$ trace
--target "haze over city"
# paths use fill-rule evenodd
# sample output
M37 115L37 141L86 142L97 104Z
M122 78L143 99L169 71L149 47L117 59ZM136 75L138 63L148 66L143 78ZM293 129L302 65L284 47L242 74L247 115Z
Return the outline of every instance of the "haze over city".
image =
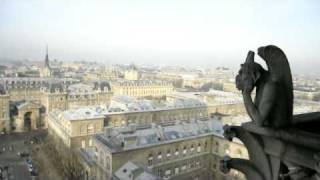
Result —
M0 57L12 59L32 59L41 60L44 53L45 45L49 43L50 53L54 58L61 60L91 60L104 62L143 63L151 64L158 61L163 64L186 65L235 65L242 61L247 49L254 49L260 45L275 44L286 50L288 56L295 67L299 67L304 62L309 63L319 61L320 38L317 34L320 30L320 23L318 19L320 11L320 1L268 1L213 1L206 0L188 1L163 1L159 2L142 0L131 1L123 0L93 1L89 3L85 1L47 1L33 0L29 1L15 0L1 0L0 5Z
M320 0L269 0L91 0L0 0L0 180L272 180L319 180L320 174L320 120L320 55Z
M18 59L42 60L46 44L48 44L51 57L62 61L85 60L112 63L124 63L176 65L211 66L217 66L221 65L237 67L243 60L248 49L254 49L260 45L275 44L285 50L295 71L315 70L310 63L315 64L319 60L320 38L317 34L320 30L320 23L318 19L320 12L320 2L315 0L311 1L253 1L239 0L235 1L181 0L172 1L122 0L93 1L89 3L85 1L46 1L32 0L28 1L16 0L1 0L0 5L0 58L13 60Z

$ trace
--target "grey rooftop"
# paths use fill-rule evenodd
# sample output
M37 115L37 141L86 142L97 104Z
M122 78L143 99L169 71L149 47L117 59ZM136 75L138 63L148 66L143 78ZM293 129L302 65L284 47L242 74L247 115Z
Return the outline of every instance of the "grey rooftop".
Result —
M112 152L116 152L129 150L143 147L169 143L182 140L196 138L204 136L213 135L217 136L222 137L223 131L223 126L222 122L214 119L203 121L192 121L188 123L182 122L177 122L176 124L165 126L154 125L148 128L140 129L136 128L134 125L130 125L127 127L121 127L105 128L104 133L100 133L95 136L96 140L102 143L108 147Z

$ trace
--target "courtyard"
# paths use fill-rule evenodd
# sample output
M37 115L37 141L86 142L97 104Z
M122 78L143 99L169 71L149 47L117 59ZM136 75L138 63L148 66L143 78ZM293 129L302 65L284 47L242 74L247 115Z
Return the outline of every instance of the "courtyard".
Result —
M52 163L50 163L50 159L43 149L44 143L43 139L45 139L47 133L44 129L39 131L33 131L21 133L17 133L2 135L0 137L0 180L31 180L36 179L53 180L57 180L61 179Z

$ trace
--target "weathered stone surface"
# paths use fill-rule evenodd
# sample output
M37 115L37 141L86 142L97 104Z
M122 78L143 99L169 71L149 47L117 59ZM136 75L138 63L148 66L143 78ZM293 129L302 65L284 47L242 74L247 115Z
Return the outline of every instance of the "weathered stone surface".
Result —
M293 116L293 90L291 73L288 61L282 50L275 46L272 45L258 48L258 55L267 62L268 71L263 69L260 65L254 62L254 53L249 51L246 61L242 66L236 78L236 85L238 89L242 91L245 106L248 113L252 120L252 123L246 123L241 126L226 126L224 134L227 139L231 141L235 137L241 140L247 148L249 153L249 160L244 160L227 157L222 160L221 170L226 173L230 168L238 170L244 173L248 180L278 180L282 179L289 180L320 180L320 131L316 128L320 126L320 112L302 114ZM256 92L255 101L252 100L251 94L255 87Z

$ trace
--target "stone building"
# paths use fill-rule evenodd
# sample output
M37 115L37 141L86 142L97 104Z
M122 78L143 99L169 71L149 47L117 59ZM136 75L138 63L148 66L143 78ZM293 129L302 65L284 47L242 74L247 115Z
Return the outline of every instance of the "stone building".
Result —
M298 90L299 89L293 91L294 93L295 98L298 99L304 100L315 101L320 101L320 92L318 91L314 91Z
M118 71L110 69L102 69L92 72L85 72L78 78L81 78L85 83L95 81L107 81L105 80L112 81L116 81L121 78L118 76L120 76Z
M71 85L67 87L60 83L52 83L48 84L41 89L43 95L41 101L47 109L48 113L49 112L54 109L59 109L63 110L81 107L96 105L105 105L109 103L110 99L113 94L110 90L111 90L109 83L104 81L100 82L95 82L89 85L80 83Z
M112 91L113 91L115 95L123 95L137 97L141 98L144 97L165 97L170 94L174 91L174 88L172 84L164 81L141 80L130 81L124 80L126 81L116 81L112 83Z
M74 79L66 78L32 78L10 77L4 77L6 78L1 78L1 82L0 83L3 84L6 90L10 97L11 102L12 101L16 101L25 100L38 101L40 102L43 94L41 90L42 88L51 84L61 84L61 86L66 87L72 84L78 83L79 81Z
M234 82L226 82L222 84L223 88L223 91L237 93L241 92L236 88L236 86Z
M220 118L217 114L222 116L227 115L232 115L239 111L239 107L232 104L224 104L212 106L209 106L203 102L192 99L176 99L175 101L163 104L155 103L154 105L152 100L138 100L132 97L120 96L116 96L111 99L109 107L107 104L98 106L90 106L78 108L79 111L85 111L83 109L90 109L95 112L91 114L99 115L104 117L104 127L122 127L129 126L133 124L139 128L150 128L152 124L166 126L175 124L177 122L191 122L197 120L207 120L211 118ZM77 111L72 109L67 110L58 110L62 114L70 114L77 113ZM49 115L48 121L52 121L51 118L58 119L63 117L56 115L57 110ZM74 119L80 123L85 123L80 116L73 116L79 118L78 120ZM60 133L56 133L59 138ZM48 126L49 130L52 127ZM57 131L55 129L51 132ZM236 107L236 110L232 109Z
M87 122L82 119L87 118L94 116L99 117L102 122L104 127L121 127L128 126L134 124L140 128L150 128L152 123L162 125L168 125L173 124L177 121L191 121L197 119L203 120L208 119L205 106L181 107L173 107L169 109L162 109L154 110L148 109L131 111L131 109L127 109L126 111L122 111L114 112L114 108L100 105L101 106L94 106L80 107L76 109L61 110L57 108L50 112L47 119L48 124L48 128L50 132L64 141L68 142L71 140L65 140L74 138L69 134L61 134L60 131L65 131L65 129L70 127L60 126L52 126L58 122L70 121L71 116L72 118L72 122L76 122L81 126L87 126ZM79 142L78 144L74 143L73 144L67 143L68 147L77 148L81 147ZM87 111L88 115L85 114Z
M208 119L207 105L203 102L197 100L189 99L176 99L170 102L167 101L163 103L155 101L149 100L141 100L126 96L116 96L111 99L109 108L106 114L107 121L109 126L116 127L125 126L133 123L139 126L150 126L151 123L160 124L171 124L177 121L188 121L198 119L205 120L203 119Z
M75 149L88 147L92 146L92 136L97 133L102 131L104 124L104 115L95 108L77 108L79 109L63 111L56 109L49 114L48 121L48 129L49 135L59 140L64 143L67 147Z
M94 105L104 105L108 104L112 95L111 88L108 82L102 81L98 81L87 85L85 84L79 84L77 80L71 79L45 78L2 78L0 83L3 88L5 93L0 98L3 102L7 102L16 108L17 114L20 106L17 106L20 102L25 101L29 104L38 104L43 111L40 116L32 116L31 122L41 122L42 127L46 127L47 114L55 109L66 110L72 108ZM15 115L13 118L13 122L9 123L9 131L13 128L18 132L24 131L26 128L19 125L23 124L27 125L29 123L18 123L22 118ZM4 106L0 106L1 112L10 112L10 107L4 103ZM33 112L33 106L24 106L24 108L29 107L31 108L28 110L24 109L25 112ZM32 119L34 117L40 117L40 121ZM34 126L30 129L38 129Z
M140 75L139 74L137 67L135 65L131 64L129 68L126 70L125 69L124 75L124 79L129 80L135 80L133 81L139 80Z
M33 101L29 101L23 100L22 101L18 101L13 103L12 106L14 109L11 113L11 118L12 120L11 125L11 129L15 131L16 132L22 132L26 131L35 130L43 127L45 122L43 117L44 115L42 111L42 105Z
M34 130L40 128L46 127L45 118L46 108L42 101L45 95L41 90L41 88L52 81L56 82L56 81L64 85L71 84L77 81L70 79L66 79L44 78L1 78L0 86L2 86L5 90L6 94L2 95L0 99L3 99L4 105L0 107L0 112L5 112L8 114L6 116L9 121L6 124L6 132L10 132L13 131L18 132L22 132L28 130ZM0 132L4 132L1 128ZM59 94L54 94L57 96Z
M246 114L246 111L243 105L243 101L241 96L239 94L217 90L211 90L207 92L175 92L168 96L167 98L169 101L173 99L193 99L204 102L206 104L209 117L213 117L217 113L229 115L233 115L231 116L242 114Z
M239 157L248 158L247 152L243 145L237 142L230 143L222 138L222 124L218 121L212 119L204 121L194 121L187 123L178 123L167 126L159 126L153 125L152 127L140 129L133 126L118 128L106 128L103 133L95 135L93 139L93 147L85 149L81 154L86 156L85 165L89 158L92 166L87 171L92 173L88 175L89 179L102 180L106 180L110 179L129 162L134 162L138 163L156 175L164 179L181 180L181 179L202 180L237 179L243 179L242 173L234 172L227 176L223 174L219 171L219 163L224 153L234 157Z
M109 112L105 115L107 115L108 124L113 127L117 127L124 126L129 124L134 123L140 126L147 126L151 123L162 124L170 124L176 121L188 121L196 119L208 119L207 106L199 106L197 107L185 107L165 109L152 110L138 111L116 112Z
M9 105L10 97L8 93L6 91L3 84L0 84L0 133L4 133L10 131L10 107Z
M156 175L152 172L143 166L138 163L129 161L120 168L113 174L113 179L116 180L161 180L162 178Z

